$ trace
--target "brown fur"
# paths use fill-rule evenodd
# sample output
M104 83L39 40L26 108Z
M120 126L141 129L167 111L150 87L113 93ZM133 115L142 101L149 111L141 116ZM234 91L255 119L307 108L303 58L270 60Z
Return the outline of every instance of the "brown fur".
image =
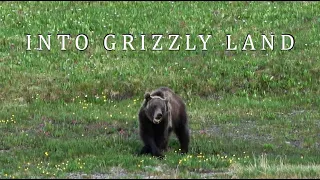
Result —
M168 144L168 140L173 129L180 143L181 153L188 153L189 144L190 138L187 113L185 104L182 99L170 89L166 87L162 87L150 93L146 93L144 98L145 98L138 115L139 119L140 137L144 144L143 148L141 149L140 154L146 154L150 153L154 156L159 157L163 157L162 152L166 151ZM157 119L161 116L161 120Z

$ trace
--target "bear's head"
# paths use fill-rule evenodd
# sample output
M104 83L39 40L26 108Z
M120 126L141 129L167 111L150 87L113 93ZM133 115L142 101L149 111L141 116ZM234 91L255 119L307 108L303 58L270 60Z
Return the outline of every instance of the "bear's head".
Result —
M159 124L160 123L168 117L168 100L163 98L159 96L151 96L150 93L146 93L144 97L145 99L146 104L145 109L146 116L147 116L149 120L155 124Z

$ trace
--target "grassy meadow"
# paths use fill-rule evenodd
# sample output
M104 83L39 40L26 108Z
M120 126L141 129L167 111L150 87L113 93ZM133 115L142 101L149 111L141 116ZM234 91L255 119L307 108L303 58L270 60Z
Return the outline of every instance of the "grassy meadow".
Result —
M12 2L0 2L0 178L320 178L320 63L319 59L320 37L320 2L121 2ZM186 101L191 131L190 152L186 155L179 154L179 143L172 133L165 159L159 160L150 156L137 156L142 144L138 134L138 123L137 114L145 93L161 86L170 87ZM281 51L281 34L291 34L296 42L290 51ZM137 50L122 51L122 34L132 34L135 38L132 44ZM78 34L87 34L89 47L83 51L77 50L75 42ZM51 34L51 49L39 51L38 33L46 37ZM270 39L270 34L274 34L274 50L262 50L262 33ZM176 45L181 44L180 51L167 51L173 39L168 39L168 34L181 34ZM151 51L156 39L151 39L151 34L163 34L165 38L158 44L163 46L163 51ZM104 47L104 37L108 34L115 34L115 39L110 38L109 46L116 41L116 49L108 52ZM256 51L241 51L247 35L251 35ZM207 43L207 51L202 51L202 41L196 37L200 34L213 36ZM71 38L66 40L66 50L61 52L61 39L57 39L57 34L70 34ZM226 34L231 34L231 47L238 46L236 51L226 51ZM186 51L186 34L191 34L190 43L198 47L193 51ZM141 34L145 34L146 51L141 51ZM27 34L31 35L31 50L27 51ZM84 39L79 37L79 47L84 47Z

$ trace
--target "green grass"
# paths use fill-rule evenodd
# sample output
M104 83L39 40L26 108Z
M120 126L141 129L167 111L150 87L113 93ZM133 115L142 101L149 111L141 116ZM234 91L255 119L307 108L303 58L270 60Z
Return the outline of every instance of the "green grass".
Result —
M320 118L319 105L320 65L318 55L320 30L318 10L320 6L317 2L136 2L1 2L0 8L0 178L61 178L79 176L91 178L96 175L112 178L144 178L149 176L167 178L211 177L216 178L319 178ZM138 133L137 113L142 102L143 94L160 86L168 86L182 96L187 105L192 135L189 155L179 155L179 143L173 134L169 144L170 148L163 161L147 156L140 157L136 155L142 146ZM181 46L181 51L150 51L153 45L150 34L191 34L191 43L202 48L201 41L194 38L199 34L213 34L207 45L208 51L185 51L187 41L184 37L178 40ZM141 34L146 34L146 46L148 51L121 51L121 34L130 34L138 38ZM261 51L261 34L271 35L275 34L275 50ZM50 50L37 51L38 42L35 37L39 34L45 35L52 34ZM290 51L281 51L281 34L292 34L295 39L295 47ZM83 32L89 37L89 48L79 52L75 47L75 36ZM110 33L116 34L116 51L106 51L103 46L103 38ZM247 34L251 34L257 51L240 51ZM70 34L72 38L66 45L67 51L60 51L60 43L56 38L56 34ZM231 34L233 45L238 45L238 51L226 51L226 34ZM31 51L26 51L26 34L32 34ZM170 46L171 41L165 38L162 43L165 49ZM138 39L133 44L138 50L142 44Z

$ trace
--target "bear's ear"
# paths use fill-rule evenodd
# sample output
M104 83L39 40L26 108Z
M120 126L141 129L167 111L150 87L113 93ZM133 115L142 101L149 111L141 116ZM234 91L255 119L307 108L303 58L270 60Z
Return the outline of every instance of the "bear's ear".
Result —
M147 102L151 99L150 93L146 92L148 93L145 93L144 97Z

